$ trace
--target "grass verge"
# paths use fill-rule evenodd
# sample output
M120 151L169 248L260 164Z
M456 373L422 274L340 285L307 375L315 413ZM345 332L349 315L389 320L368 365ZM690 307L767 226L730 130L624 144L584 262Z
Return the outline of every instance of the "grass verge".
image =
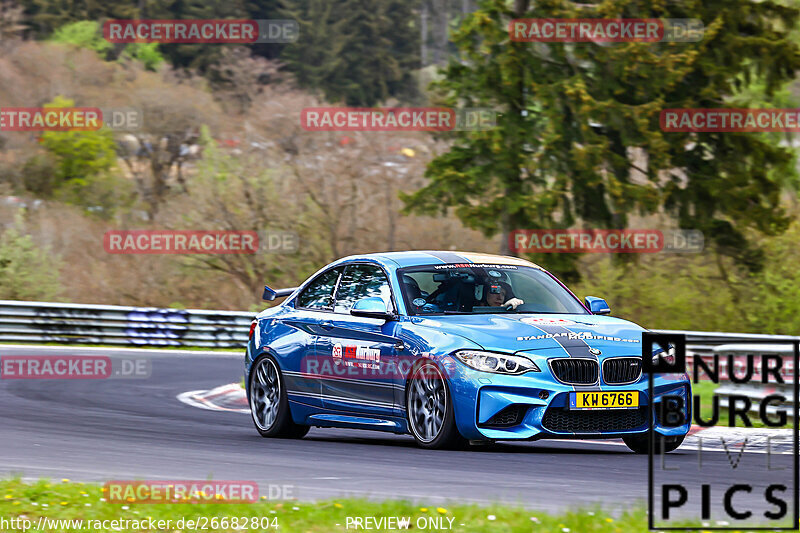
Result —
M0 480L0 520L18 519L31 520L30 526L34 531L41 516L50 520L83 520L82 526L50 522L37 531L113 531L112 528L92 528L93 521L122 519L130 521L118 530L140 532L166 531L173 532L192 530L185 524L189 520L204 520L228 518L227 527L207 525L206 532L271 531L277 523L281 532L317 532L346 531L347 517L409 517L412 530L432 529L430 524L440 524L441 529L463 532L497 531L503 532L614 533L647 532L646 512L639 508L615 517L598 509L585 509L558 515L540 513L513 506L437 505L424 505L401 501L375 502L357 499L340 499L308 503L292 501L264 501L248 504L114 504L104 501L101 486L74 482L41 480L29 484L18 479ZM230 522L235 517L242 521L256 519L267 528L234 529ZM172 521L170 528L151 529L147 519ZM0 526L3 531L22 530L7 523ZM177 523L180 518L184 520L181 528Z

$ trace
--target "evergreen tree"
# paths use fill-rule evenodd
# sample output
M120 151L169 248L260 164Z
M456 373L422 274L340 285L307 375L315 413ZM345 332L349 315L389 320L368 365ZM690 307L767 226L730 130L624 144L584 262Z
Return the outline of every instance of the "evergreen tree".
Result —
M287 3L285 13L300 23L300 40L286 47L281 57L302 86L321 91L328 100L354 106L373 106L392 97L408 99L415 93L414 69L419 68L418 45L418 31L414 29L414 3L395 0L343 0L336 2L321 0L292 0Z
M501 232L506 254L510 229L565 228L573 227L624 228L631 213L652 213L663 209L674 216L682 228L703 230L707 244L756 271L760 265L760 252L745 236L752 230L772 235L784 230L788 221L779 205L779 193L796 179L792 152L767 134L739 133L664 133L659 127L659 112L668 108L713 108L731 105L742 86L754 78L763 81L766 98L794 77L800 55L789 30L795 26L798 10L773 3L747 0L684 0L660 3L646 1L614 0L593 4L566 1L484 0L453 36L461 57L451 60L437 86L444 104L461 107L491 107L500 113L495 130L455 133L451 149L433 160L426 173L430 184L405 198L408 211L433 214L452 208L465 225L491 235ZM508 24L513 18L697 18L706 24L703 40L691 43L529 43L509 41ZM551 254L534 258L568 277L576 274L574 254Z

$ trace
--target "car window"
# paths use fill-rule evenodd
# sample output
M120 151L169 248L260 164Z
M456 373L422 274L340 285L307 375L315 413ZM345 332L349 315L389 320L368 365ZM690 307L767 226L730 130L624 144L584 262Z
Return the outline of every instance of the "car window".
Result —
M322 273L309 283L297 299L297 307L313 309L326 309L330 310L333 306L333 294L342 268L335 268Z
M402 291L410 314L432 314L452 312L463 313L493 313L502 312L587 314L586 310L575 297L548 274L537 268L510 265L454 264L406 268L399 271ZM506 303L513 299L517 300L517 306L507 307Z
M391 292L387 277L381 268L373 265L361 264L347 265L336 295L335 312L348 313L357 300L368 297L380 297L387 306L387 309L392 309L391 300Z

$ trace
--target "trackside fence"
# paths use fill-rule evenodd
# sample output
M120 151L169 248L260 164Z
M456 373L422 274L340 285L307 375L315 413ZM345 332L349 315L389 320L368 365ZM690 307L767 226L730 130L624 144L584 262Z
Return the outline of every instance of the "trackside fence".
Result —
M140 346L204 348L243 348L247 342L250 323L256 314L245 312L97 305L0 300L0 343L100 344L135 347ZM776 354L783 359L782 375L787 383L792 383L795 371L792 346L786 342L800 339L792 336L688 331L655 330L656 333L684 334L687 342L687 359L690 365L696 355L712 366L715 353L719 356L721 375L728 376L728 354L738 376L744 371L748 354ZM753 399L753 408L757 410L759 401L769 394L780 393L787 397L788 403L795 402L792 387L770 381L762 384L757 376L748 385L738 385L725 381L717 391L723 398L731 394L745 394Z
M721 377L720 386L715 392L720 396L720 407L727 407L729 397L733 395L748 396L752 402L751 412L759 411L761 400L770 395L777 394L784 396L787 400L780 406L771 402L766 410L770 414L783 408L791 418L794 412L793 405L797 401L794 394L794 377L797 370L794 365L794 345L800 338L795 336L707 332L655 330L656 333L685 334L687 344L687 370L691 376L694 372L693 363L697 357L713 370L715 358L718 362L719 373ZM765 354L780 358L782 362L780 372L783 382L779 382L771 375L767 374L767 379L762 381L760 360ZM753 375L747 384L737 384L727 378L732 374L741 377L747 374L748 356L754 356ZM709 379L704 371L698 369L698 378Z
M222 311L94 305L0 300L0 342L79 344L101 344L105 345L216 348L241 348L247 343L250 324L256 313Z

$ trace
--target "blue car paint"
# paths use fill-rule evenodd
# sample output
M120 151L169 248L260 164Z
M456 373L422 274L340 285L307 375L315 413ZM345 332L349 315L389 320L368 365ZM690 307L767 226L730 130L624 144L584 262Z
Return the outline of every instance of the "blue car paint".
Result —
M608 386L601 378L597 386L589 389L561 383L552 375L548 360L571 356L570 350L589 347L603 352L597 358L601 366L607 358L624 356L641 357L641 333L646 330L631 322L608 316L585 314L496 314L408 316L397 274L398 269L414 266L476 262L453 252L429 252L413 251L372 254L343 258L319 270L281 304L258 314L255 332L248 344L245 359L246 378L255 359L267 353L277 361L285 381L292 417L296 423L322 427L340 427L409 433L405 409L406 379L399 373L395 379L371 383L360 380L307 379L303 366L304 357L330 358L333 343L332 336L344 328L362 341L381 350L381 359L396 364L400 355L394 344L403 342L403 362L427 359L436 363L444 372L451 395L457 428L464 437L473 440L618 437L647 432L647 423L631 430L593 433L573 433L549 431L541 423L547 408L563 408L568 404L569 393L578 390L640 391L640 406L650 405L647 376L642 373L634 383ZM327 311L312 311L295 308L295 299L307 284L325 270L350 263L368 263L380 266L387 274L399 316L393 321L368 320L354 323L349 315ZM523 354L535 362L541 371L514 376L477 371L467 366L450 354L462 349L470 349ZM688 412L691 405L691 386L687 375L657 375L653 385L656 404L665 394L681 396ZM521 423L508 428L489 428L480 426L509 405L522 405L527 408ZM680 436L688 433L691 417L687 411L685 426L665 427L655 420L654 431L665 436ZM550 321L566 320L569 326L553 336L546 327L534 324L539 319ZM515 262L520 260L487 255L476 264Z

